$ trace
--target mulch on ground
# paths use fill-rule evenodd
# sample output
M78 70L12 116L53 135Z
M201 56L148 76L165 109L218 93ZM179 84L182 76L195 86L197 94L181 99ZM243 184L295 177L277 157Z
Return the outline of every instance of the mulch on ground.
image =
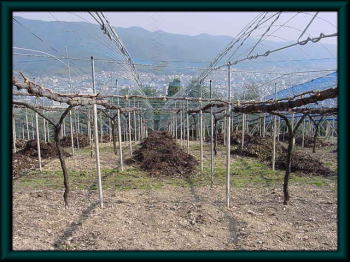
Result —
M48 143L41 141L40 142L40 154L42 158L53 158L58 157L58 152L55 143ZM36 140L29 140L25 145L23 149L22 149L17 152L18 154L23 155L30 157L38 157L38 153L37 142ZM65 156L70 156L72 155L67 152L63 151Z
M310 153L301 151L296 151L292 153L291 164L291 172L296 172L298 171L303 173L304 174L318 175L325 176L333 176L337 173L333 171L329 168L325 166L324 165L320 160L312 156ZM276 168L279 169L285 170L286 168L286 154L283 154L276 159Z
M15 143L17 151L18 150L19 150L23 149L26 143L26 140L22 139L16 139L16 143Z
M258 158L258 159L271 165L271 159L273 147L272 140L270 137L249 136L248 135L249 139L245 140L243 150L240 145L235 149L231 150L231 154L239 155L241 156ZM295 151L292 155L291 171L296 172L298 171L304 174L311 174L315 175L328 176L335 175L336 173L327 167L318 159L312 156L310 153L301 151ZM277 169L286 170L286 159L287 151L285 147L276 140L276 161L275 165Z
M320 147L331 146L335 144L328 141L325 141L323 138L319 137L317 137L316 142L316 147ZM304 147L311 148L314 146L314 138L311 136L304 136ZM280 134L279 137L280 141L288 142L289 135L287 133L285 134ZM295 139L295 144L299 146L303 145L302 144L302 138L301 136L297 136Z
M240 145L242 142L242 131L238 131L236 132L232 132L230 142L231 140L231 145ZM224 143L225 135L219 131L216 136L216 140L217 144L219 144L223 145ZM244 135L244 141L249 143L251 139L255 138L254 137L254 136L250 134L245 132ZM211 136L209 136L211 135L207 136L205 142L210 142Z
M133 162L139 165L141 169L148 172L152 175L177 176L175 175L188 176L192 174L199 162L192 156L183 151L182 148L177 145L175 140L168 132L157 131L151 133L141 144L140 148L134 152L134 157L128 160L129 163Z
M15 154L12 154L12 174L13 178L17 178L21 176L23 173L23 171L37 168L38 166L38 162L37 160L22 154L17 153L13 153Z
M253 136L249 135L251 136L247 136L248 140L245 140L244 145L242 150L240 142L239 145L236 149L232 150L231 149L231 154L250 157L254 157L257 158L262 161L270 161L271 159L273 147L272 141L271 137L267 137ZM282 155L285 150L284 146L282 145L277 141L276 142L276 156Z
M73 135L74 147L77 148L79 144L79 148L87 147L90 143L90 141L88 135L79 133ZM60 142L61 146L66 147L71 147L71 136L69 135L63 137Z

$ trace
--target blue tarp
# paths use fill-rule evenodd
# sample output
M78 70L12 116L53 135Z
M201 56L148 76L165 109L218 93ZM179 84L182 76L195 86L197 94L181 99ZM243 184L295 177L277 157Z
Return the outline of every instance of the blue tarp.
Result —
M323 90L337 86L337 72L335 72L322 77L317 78L305 83L299 84L283 90L276 92L276 98L278 99L290 97L296 95L310 91L315 90L313 91L318 91ZM268 100L273 99L275 98L274 94L272 94L263 98L265 99L263 100Z
M310 91L319 91L324 90L329 88L333 88L337 86L337 72L335 72L325 76L317 78L307 82L293 86L289 88L276 92L276 100L277 99L287 98ZM304 106L309 108L322 107L337 107L337 99L327 99L316 104L311 104ZM275 98L274 94L264 97L264 100L270 100ZM295 114L295 117L299 117L299 114ZM335 118L328 117L329 121L330 120Z

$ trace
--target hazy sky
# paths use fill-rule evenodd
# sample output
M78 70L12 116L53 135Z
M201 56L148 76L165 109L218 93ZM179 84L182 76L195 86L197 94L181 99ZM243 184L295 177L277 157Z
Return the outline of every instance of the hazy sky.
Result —
M113 26L122 27L139 26L151 31L161 30L165 32L192 35L197 35L203 33L214 35L223 35L234 36L260 12L104 12L107 18ZM16 12L13 14L31 19L51 21L59 20L60 21L87 21L95 23L91 16L86 12ZM310 27L308 32L317 37L321 32L326 33L332 33L337 32L337 12L319 12L316 18ZM279 31L279 36L289 40L295 39L296 36L301 34L295 28L303 30L312 18L315 12L301 12L291 19L292 26ZM275 25L280 25L296 14L296 12L285 12ZM325 39L325 41L334 41L334 37L333 40Z

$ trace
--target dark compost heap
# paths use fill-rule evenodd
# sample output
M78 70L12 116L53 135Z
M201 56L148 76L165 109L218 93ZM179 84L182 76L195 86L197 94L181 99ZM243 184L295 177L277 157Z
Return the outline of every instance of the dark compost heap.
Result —
M58 157L58 152L55 143L46 143L42 141L40 141L40 150L41 154L40 154L42 158L53 158ZM32 157L38 157L37 142L36 140L30 140L25 144L24 148L19 151L18 150L18 154L27 156ZM68 152L62 151L64 152L64 156L71 156Z
M152 175L177 176L175 175L189 176L195 169L199 162L192 156L183 151L176 143L173 137L169 133L157 131L152 133L141 143L141 147L135 152L132 161L139 164L141 169L147 171Z

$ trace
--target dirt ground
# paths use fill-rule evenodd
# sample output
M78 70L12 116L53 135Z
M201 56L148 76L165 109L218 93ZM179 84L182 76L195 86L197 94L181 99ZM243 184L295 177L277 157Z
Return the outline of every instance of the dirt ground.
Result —
M30 192L15 192L13 196L13 250L20 250L337 250L337 206L335 190L321 188L311 185L291 185L290 190L294 196L289 206L282 206L280 188L264 188L260 187L232 189L231 209L225 208L225 188L221 186L196 188L192 187L183 188L171 186L155 190L132 190L117 192L104 192L104 210L99 207L97 191L73 191L72 196L72 206L65 210L62 201L62 191L45 190Z
M18 179L14 180L13 201L13 250L20 250L337 250L337 188L336 179L328 180L320 185L307 183L303 180L291 182L289 189L291 197L290 204L285 207L282 203L282 184L249 184L238 187L232 186L231 205L228 210L225 203L225 184L215 184L213 188L209 186L195 185L189 178L186 186L178 186L171 184L156 189L137 189L119 190L109 189L104 191L104 208L100 209L97 189L72 190L70 200L71 205L67 210L63 203L63 191L51 188L30 189ZM90 157L90 149L82 149L76 156L67 158L67 166L69 170L94 170L95 162ZM110 144L104 144L101 151L101 167L106 168L119 168L118 156L113 155ZM336 155L329 149L317 152L318 157L326 158L332 168L336 169ZM60 169L59 160L55 159L44 165L43 170L48 172ZM191 142L191 151L198 159L199 153L197 143ZM224 154L222 149L217 157L217 165L224 161ZM130 154L126 143L124 153L126 157ZM232 179L237 181L236 174L232 174ZM240 160L233 157L233 162ZM206 153L204 159L209 158Z

